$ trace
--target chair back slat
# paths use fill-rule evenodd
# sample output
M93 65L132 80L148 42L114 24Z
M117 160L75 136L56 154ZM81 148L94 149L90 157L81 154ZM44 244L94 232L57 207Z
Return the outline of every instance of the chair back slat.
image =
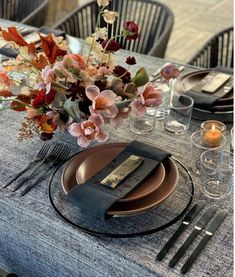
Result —
M39 27L43 25L45 22L46 17L49 3L48 0L1 0L0 9L0 18L7 19L12 21L19 22L33 26Z
M164 57L168 40L173 27L174 20L174 16L170 9L160 2L153 0L112 0L107 8L109 11L118 11L119 16L112 26L108 30L109 37L120 34L123 27L123 23L126 21L133 21L138 24L140 36L136 41L129 41L122 37L116 38L122 48L132 51L147 54L149 54L160 57ZM85 39L88 36L94 31L95 25L95 18L97 18L99 8L96 0L94 0L78 8L55 25L53 28L60 29L71 35ZM77 17L78 24L77 24L72 28L67 28L65 22L70 21L72 17ZM100 24L101 27L106 27L107 23L101 17ZM82 13L86 14L86 16L78 16ZM79 28L79 31L75 30Z
M233 32L233 27L229 27L214 35L190 60L188 63L197 66L207 68L212 68L217 66L221 66L231 68L233 68L233 51L234 47Z

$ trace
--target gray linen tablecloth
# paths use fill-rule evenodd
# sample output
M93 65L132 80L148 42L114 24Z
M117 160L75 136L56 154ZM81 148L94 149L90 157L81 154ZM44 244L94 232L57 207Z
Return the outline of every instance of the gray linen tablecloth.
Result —
M181 276L180 269L189 254L187 253L173 270L168 267L169 260L194 227L192 226L183 234L173 249L161 263L156 261L156 255L176 229L180 222L174 224L168 228L151 235L136 238L116 239L92 236L82 232L59 219L49 203L47 185L49 176L25 196L20 198L17 193L13 193L8 189L1 188L11 175L18 171L30 161L42 144L37 137L20 145L17 141L17 134L23 114L8 111L0 113L0 258L0 266L6 270L18 273L20 277L63 277L124 276L155 276L162 277ZM192 268L186 276L198 277L213 276L219 277L232 276L233 266L233 239L232 194L219 205L228 209L229 213L223 224L218 230ZM173 135L164 130L161 122L157 123L154 131L144 136L133 135L130 131L127 123L120 130L111 130L110 142L123 142L135 139L158 146L169 151L188 166L190 162L190 134L199 128L201 122L193 120L189 132L183 135ZM138 63L135 69L140 66L145 66L150 75L166 61L148 56L135 54ZM75 139L67 135L58 134L55 139L69 143L75 152L79 150ZM121 63L128 53L124 51L117 56ZM226 134L228 139L231 127L228 123ZM172 213L179 203L172 203ZM209 199L207 205L211 204ZM193 245L198 242L199 237Z

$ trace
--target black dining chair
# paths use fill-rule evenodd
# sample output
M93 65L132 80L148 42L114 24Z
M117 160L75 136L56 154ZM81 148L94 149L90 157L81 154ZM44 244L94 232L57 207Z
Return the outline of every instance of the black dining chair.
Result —
M233 68L233 50L234 48L233 43L234 39L233 34L233 27L230 27L223 30L216 34L193 56L188 63L197 66L205 68L213 68L217 66L220 66L229 68Z
M133 21L137 23L139 27L139 38L135 41L128 41L122 37L123 38L116 38L122 48L132 51L159 57L164 57L167 45L174 23L174 16L171 10L167 6L162 3L152 0L112 0L107 8L108 10L117 11L119 15L112 28L113 29L109 31L113 34L119 34L122 28L123 21ZM60 29L73 36L84 39L92 34L94 31L99 8L96 0L94 0L78 8L56 24L53 28ZM101 20L101 27L107 26L107 23Z
M29 25L39 27L45 24L45 19L46 19L49 2L49 0L1 0L0 9L0 18L18 22Z

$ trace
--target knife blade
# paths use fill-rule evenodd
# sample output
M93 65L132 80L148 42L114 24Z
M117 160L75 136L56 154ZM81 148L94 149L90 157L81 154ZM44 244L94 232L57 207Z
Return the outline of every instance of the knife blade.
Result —
M173 246L179 237L185 230L197 215L204 206L206 202L207 201L201 200L193 206L183 219L182 223L180 224L178 228L174 233L167 243L166 243L162 249L158 254L156 258L157 260L161 261L166 255Z
M170 261L169 263L169 267L174 267L176 264L185 253L193 241L211 218L217 209L217 207L216 205L212 205L205 211L201 217L197 222L194 227L194 229L177 252Z
M181 269L181 273L185 273L190 269L194 262L201 253L210 239L211 239L215 232L223 222L228 212L227 210L222 210L224 211L219 212L212 221L209 225L205 232L205 234L204 236L191 255L187 260Z

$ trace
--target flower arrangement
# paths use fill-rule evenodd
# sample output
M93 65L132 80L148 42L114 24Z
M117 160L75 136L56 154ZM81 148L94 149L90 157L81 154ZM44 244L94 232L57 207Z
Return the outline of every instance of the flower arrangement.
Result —
M66 41L61 37L55 37L52 33L46 36L39 34L40 44L27 43L15 27L10 27L6 30L0 29L0 38L7 42L9 46L18 51L17 62L21 67L21 73L25 76L24 80L16 79L12 73L17 67L10 71L0 67L0 84L3 88L0 92L0 101L4 104L0 110L9 109L20 112L27 112L19 132L19 140L30 138L36 133L44 140L51 139L56 129L63 130L67 129L69 133L77 138L78 145L85 147L89 145L91 141L105 142L109 136L103 125L108 124L115 128L120 127L124 120L128 118L130 111L142 116L147 106L158 106L162 101L161 89L149 82L149 78L144 68L140 68L133 77L129 71L130 66L137 63L135 58L130 56L125 61L127 68L120 65L115 65L113 54L121 48L116 39L121 36L128 40L134 40L138 38L138 25L131 21L123 23L123 30L121 34L108 38L108 27L112 25L118 16L117 12L106 10L110 0L96 0L100 8L99 19L101 15L107 23L107 28L100 28L98 18L95 33L85 41L90 45L90 50L87 56L69 53ZM178 74L174 67L165 68L162 72L163 79L169 80L169 76ZM18 93L13 92L16 85L18 89Z

